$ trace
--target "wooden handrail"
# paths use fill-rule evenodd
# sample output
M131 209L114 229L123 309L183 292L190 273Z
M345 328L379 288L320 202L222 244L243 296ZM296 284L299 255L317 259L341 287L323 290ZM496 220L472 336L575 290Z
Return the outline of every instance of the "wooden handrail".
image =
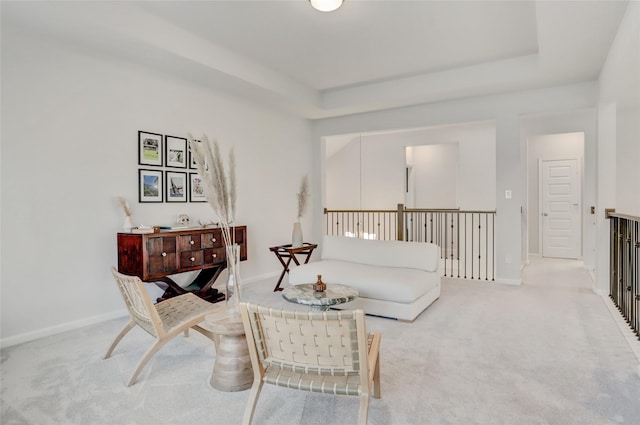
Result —
M461 210L458 208L448 209L444 208L440 209L436 208L405 208L401 211L408 212L447 212L470 213L476 213L495 214L497 210ZM330 209L324 208L323 214L339 212L348 213L394 213L398 212L398 210L358 209ZM397 205L403 205L402 203ZM640 220L640 218L636 218L636 219Z
M624 214L612 212L608 214L608 217L612 217L625 219L627 220L636 221L640 222L640 217Z
M339 212L342 213L395 213L398 211L396 210L360 210L362 209L354 210L341 209L339 210L332 210L325 208L324 209L324 214L331 213Z

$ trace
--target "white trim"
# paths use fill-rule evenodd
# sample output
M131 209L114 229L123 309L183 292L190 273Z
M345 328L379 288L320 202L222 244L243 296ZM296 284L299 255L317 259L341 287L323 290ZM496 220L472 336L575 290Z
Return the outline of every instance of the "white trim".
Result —
M592 280L592 284L595 286L596 277L595 272L595 267L591 266L585 266L585 268L588 272Z
M54 326L8 337L0 339L0 347L4 348L65 332L96 324L110 320L127 316L129 312L125 309L112 312L75 321L67 322ZM247 279L243 281L243 285L252 283L271 278L277 277L279 272L269 273Z
M605 297L608 297L609 295L608 290L603 290L596 287L594 283L593 288L593 290L595 294Z
M64 323L54 326L1 339L0 342L0 347L4 348L19 344L69 331L96 324L117 318L120 318L128 315L128 311L124 309L80 320Z
M241 280L242 284L252 284L256 282L276 277L277 278L281 272L268 272L270 273L265 273L260 275L245 279ZM273 284L275 288L275 285L276 281L274 281ZM295 267L295 264L292 264L293 267ZM283 284L285 279L283 277Z
M510 279L498 278L497 280L496 278L496 283L510 285L521 285L522 283L522 279Z

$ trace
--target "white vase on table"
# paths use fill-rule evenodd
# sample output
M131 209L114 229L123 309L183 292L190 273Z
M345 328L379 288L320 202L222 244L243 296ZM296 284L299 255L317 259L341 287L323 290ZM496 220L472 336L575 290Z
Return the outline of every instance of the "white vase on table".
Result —
M303 246L303 236L302 232L301 223L300 222L296 222L293 227L292 238L292 248L298 248Z
M125 232L130 232L133 226L131 220L131 216L127 215L125 215L125 221L123 225L123 228Z

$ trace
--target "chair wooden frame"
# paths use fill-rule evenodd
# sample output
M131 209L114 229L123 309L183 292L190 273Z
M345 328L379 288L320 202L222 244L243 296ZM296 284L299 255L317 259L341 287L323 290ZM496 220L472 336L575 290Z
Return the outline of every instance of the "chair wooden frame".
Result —
M132 385L141 371L154 354L175 336L183 332L187 337L190 327L215 342L215 336L209 331L197 325L209 314L215 312L216 306L190 293L177 296L163 301L154 305L142 281L136 276L129 276L120 273L113 267L112 272L130 315L130 320L113 341L103 359L109 358L117 345L128 332L136 326L139 326L152 336L156 338L156 342L150 347L139 362L128 382L127 387Z
M367 425L369 397L380 398L380 368L379 353L381 333L366 334L365 317L363 310L323 311L293 311L270 308L248 303L241 303L240 308L254 373L254 379L243 419L243 425L251 425L258 399L264 383L295 389L329 394L358 396L360 400L358 424Z

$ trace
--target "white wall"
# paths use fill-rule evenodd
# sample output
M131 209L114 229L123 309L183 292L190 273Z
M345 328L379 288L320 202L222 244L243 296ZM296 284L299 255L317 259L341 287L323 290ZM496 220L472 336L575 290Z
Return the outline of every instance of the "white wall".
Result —
M609 246L609 237L610 225L605 212L606 208L615 208L616 204L616 104L612 102L598 104L598 132L597 155L598 165L596 217L596 274L595 291L603 295L609 293L609 267L610 261Z
M325 192L325 206L329 209L360 209L361 201L361 157L360 153L361 147L360 137L355 137L341 149L326 159L326 187L332 189Z
M496 210L496 127L494 121L487 121L426 129L422 142L415 145L433 145L441 143L453 143L458 145L458 159L457 206L463 210Z
M224 151L235 145L238 176L238 224L248 225L248 262L243 262L241 274L245 280L278 273L281 268L267 247L288 242L296 215L296 196L302 175L309 172L313 181L309 122L192 85L188 81L75 46L59 42L49 34L29 34L3 22L2 39L2 266L1 334L5 345L105 319L122 313L124 306L108 270L116 263L116 235L123 223L123 215L114 199L121 194L132 203L134 223L170 223L182 212L197 218L210 219L214 216L207 204L137 204L137 130L143 130L178 136L207 134L218 138ZM320 204L317 192L312 194L312 210L302 219L306 234L312 235L311 226Z
M362 161L361 165L362 179L362 201L361 208L375 210L396 209L398 203L404 203L405 159L404 147L397 143L388 143L387 138L378 136L362 136Z
M362 134L362 209L395 209L398 203L404 203L405 156L405 146L426 146L446 144L458 145L458 161L457 202L454 207L469 210L494 210L496 205L495 136L495 123L490 121L441 126L376 134ZM332 155L325 163L325 184L327 209L346 209L337 201L359 208L359 204L353 202L353 181L359 180L359 151L353 146L349 145ZM344 137L326 137L326 143L341 143ZM359 145L360 136L356 136L350 144ZM416 205L416 207L436 207L433 205ZM345 199L348 195L352 201Z
M398 144L386 142L377 137L366 135L357 135L341 149L326 159L325 165L326 207L330 209L395 209L398 203L404 203L404 148ZM327 144L331 144L335 141L328 137Z
M529 254L541 255L539 240L540 236L540 222L541 212L539 202L539 161L543 160L577 158L579 165L579 178L583 181L583 170L584 133L568 133L564 134L557 134L529 137L528 144L528 215L531 219L528 228ZM587 210L582 201L581 206L581 211Z
M616 142L616 212L640 217L640 108L628 108L618 112L616 134L617 138Z
M444 209L458 207L458 177L459 147L457 143L444 144L417 146L412 148L412 164L413 180L414 208Z
M640 192L640 179L634 179L638 170L638 162L632 159L639 149L640 131L638 124L638 108L640 108L640 2L632 1L627 3L627 7L599 77L598 92L598 140L597 149L598 172L597 192L598 196L596 220L597 235L596 276L595 290L603 294L609 294L609 222L604 215L604 208L615 208L619 212L626 212L627 208L639 213L637 199ZM634 199L625 199L629 192Z
M609 51L599 77L599 101L605 103L615 103L618 111L628 108L635 108L640 107L640 1L629 1L615 37Z

